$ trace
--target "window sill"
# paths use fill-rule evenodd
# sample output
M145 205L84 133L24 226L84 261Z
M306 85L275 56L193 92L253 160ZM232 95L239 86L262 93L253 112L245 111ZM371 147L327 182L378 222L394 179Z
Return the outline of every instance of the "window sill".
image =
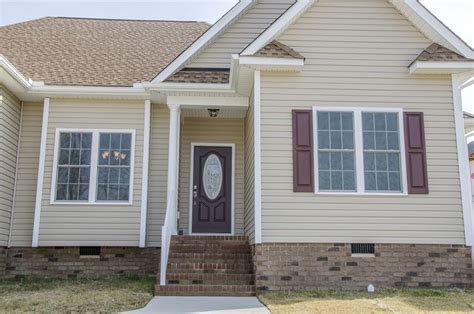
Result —
M56 201L52 201L51 203L50 201L50 205L57 205L78 206L129 206L133 205L133 201L127 202L69 202L65 201L65 202Z
M389 193L385 192L379 193L353 192L314 192L315 195L334 196L380 196L387 197L385 196L401 197L408 196L408 194L406 193Z

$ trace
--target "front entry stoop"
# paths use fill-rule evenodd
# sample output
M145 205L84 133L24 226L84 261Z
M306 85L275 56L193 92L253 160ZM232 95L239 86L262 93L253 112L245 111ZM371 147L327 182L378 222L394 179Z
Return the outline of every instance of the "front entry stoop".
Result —
M155 286L155 295L200 296L255 296L255 282L251 252L248 237L244 236L184 236L173 236L171 240L167 271L166 286L159 286L159 277Z

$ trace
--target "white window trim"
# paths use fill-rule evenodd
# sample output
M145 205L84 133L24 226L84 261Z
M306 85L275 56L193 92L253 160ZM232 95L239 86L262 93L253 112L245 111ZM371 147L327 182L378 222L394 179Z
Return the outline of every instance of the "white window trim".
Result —
M104 129L60 128L56 128L55 133L54 155L52 176L51 183L50 205L78 205L82 206L87 205L101 205L128 206L133 204L133 191L135 160L135 141L136 129ZM84 133L92 133L91 162L90 168L89 195L88 201L59 201L55 199L56 191L57 173L59 153L58 153L60 134L61 132ZM96 198L97 174L98 164L99 136L100 133L127 133L132 135L131 144L130 171L129 201L125 202L115 201L97 201Z
M314 183L315 189L314 193L318 195L343 195L352 196L356 195L373 196L407 196L407 178L406 169L404 125L403 118L403 109L397 108L382 108L360 107L343 107L321 106L313 106L313 142L314 152L313 157L314 167ZM362 124L362 112L377 112L398 113L399 117L400 152L402 185L402 192L365 192L363 149ZM346 112L354 112L354 131L355 157L356 167L355 171L356 177L356 192L351 192L337 191L333 192L327 191L319 191L318 150L318 144L317 111Z

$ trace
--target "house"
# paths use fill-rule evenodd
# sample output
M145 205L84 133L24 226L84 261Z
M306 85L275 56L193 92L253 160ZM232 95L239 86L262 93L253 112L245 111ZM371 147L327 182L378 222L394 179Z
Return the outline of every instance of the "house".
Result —
M265 291L328 288L365 289L370 283L377 287L471 287L472 204L460 91L473 75L474 51L415 0L241 0L213 26L197 22L139 21L66 18L45 18L0 28L0 135L1 139L0 240L0 270L3 277L91 277L128 274L157 276L156 294L217 294L246 295Z

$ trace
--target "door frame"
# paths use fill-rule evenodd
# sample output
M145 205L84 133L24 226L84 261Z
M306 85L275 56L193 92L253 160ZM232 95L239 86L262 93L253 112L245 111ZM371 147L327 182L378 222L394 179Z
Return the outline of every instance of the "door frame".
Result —
M191 142L191 150L189 182L189 212L188 223L189 235L234 235L235 231L235 143L211 143ZM232 168L231 179L231 233L193 233L192 229L193 207L193 193L194 169L194 150L196 146L215 147L231 147L231 153Z

